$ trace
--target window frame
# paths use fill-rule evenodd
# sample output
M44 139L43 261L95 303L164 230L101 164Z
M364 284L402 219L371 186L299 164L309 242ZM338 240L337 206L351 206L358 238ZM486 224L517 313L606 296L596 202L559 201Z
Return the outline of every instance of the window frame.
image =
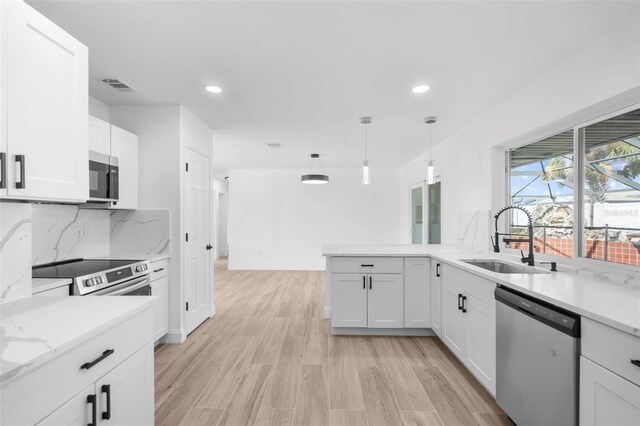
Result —
M602 105L596 105L572 116L550 124L503 145L505 152L505 188L504 195L505 205L511 205L511 151L566 131L573 130L573 162L574 182L581 182L574 187L573 202L574 219L573 224L573 248L571 258L559 258L575 262L576 266L583 268L595 267L619 271L632 271L637 273L638 266L585 257L584 226L583 220L585 196L584 180L585 152L585 129L589 126L632 111L640 109L640 104L636 93L631 101L623 97L620 101L613 100ZM504 213L509 213L502 224L502 231L508 233L512 217L509 211ZM536 256L556 261L560 256L552 256L536 252ZM501 247L506 253L515 254L520 251L506 246ZM502 207L497 207L496 211Z

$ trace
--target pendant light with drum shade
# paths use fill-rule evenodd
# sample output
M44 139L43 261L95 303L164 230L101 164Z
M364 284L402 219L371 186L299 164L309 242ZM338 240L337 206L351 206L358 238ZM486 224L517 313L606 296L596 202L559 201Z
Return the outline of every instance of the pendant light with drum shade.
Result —
M324 174L306 174L301 176L301 182L305 184L325 184L329 182L329 178L320 160L320 154L311 154L311 169L313 166L313 162L315 158L320 165Z
M372 117L360 117L360 123L364 125L364 146L365 148L364 153L365 153L363 165L362 184L368 185L371 183L367 155L367 125L372 122Z
M429 161L427 167L427 184L431 185L431 184L435 183L434 171L434 167L432 159L432 125L437 122L437 117L433 116L429 116L424 119L425 124L429 125Z

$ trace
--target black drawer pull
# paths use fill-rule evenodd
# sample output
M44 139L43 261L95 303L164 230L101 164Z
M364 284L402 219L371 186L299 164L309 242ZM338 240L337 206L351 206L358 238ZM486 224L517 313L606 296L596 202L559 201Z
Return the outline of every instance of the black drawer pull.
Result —
M19 165L18 171L20 179L16 179L15 185L16 189L25 189L26 187L25 178L25 156L23 155L15 155L15 162L20 164Z
M97 411L96 396L97 395L93 394L87 396L87 404L91 404L92 406L92 422L87 424L87 426L97 426Z
M458 310L462 310L462 294L458 294Z
M436 266L436 277L440 277L441 276L440 271L440 265L441 267L440 263L437 263Z
M164 270L164 268L158 268L160 269L155 269L153 272L155 273L160 272Z
M374 264L361 264L361 267L374 267Z
M372 289L372 278L370 275L369 280L369 288Z
M7 174L6 169L6 153L2 152L0 152L0 189L5 189L6 187Z
M640 367L640 359L634 360L632 358L631 363L631 364L636 365L634 366Z
M462 297L462 309L461 309L463 313L466 313L467 311L466 304L467 298L464 294Z
M115 352L114 349L109 349L105 351L104 351L102 355L93 361L92 362L86 363L81 366L81 369L87 369L87 370L91 368Z
M106 384L107 385L102 385L101 389L102 393L106 393L106 411L102 411L101 418L104 420L109 420L111 417L111 400L110 385Z

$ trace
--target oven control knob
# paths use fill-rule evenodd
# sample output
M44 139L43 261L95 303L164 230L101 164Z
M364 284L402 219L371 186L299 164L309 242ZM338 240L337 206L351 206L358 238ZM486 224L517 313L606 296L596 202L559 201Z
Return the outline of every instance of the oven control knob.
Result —
M135 272L141 272L142 270L142 265L137 265L135 268Z
M99 276L95 278L95 283L96 285L99 284L103 283L102 277Z
M90 287L95 285L95 280L94 278L90 278L90 279L85 280L85 286Z

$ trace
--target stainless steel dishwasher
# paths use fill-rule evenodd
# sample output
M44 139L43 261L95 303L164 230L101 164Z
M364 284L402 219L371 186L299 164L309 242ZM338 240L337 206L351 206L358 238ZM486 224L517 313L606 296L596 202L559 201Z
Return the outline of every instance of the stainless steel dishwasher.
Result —
M578 381L580 322L580 317L573 313L502 286L498 286L495 291L497 332L496 337L496 400L513 422L520 426L566 426L578 424Z

